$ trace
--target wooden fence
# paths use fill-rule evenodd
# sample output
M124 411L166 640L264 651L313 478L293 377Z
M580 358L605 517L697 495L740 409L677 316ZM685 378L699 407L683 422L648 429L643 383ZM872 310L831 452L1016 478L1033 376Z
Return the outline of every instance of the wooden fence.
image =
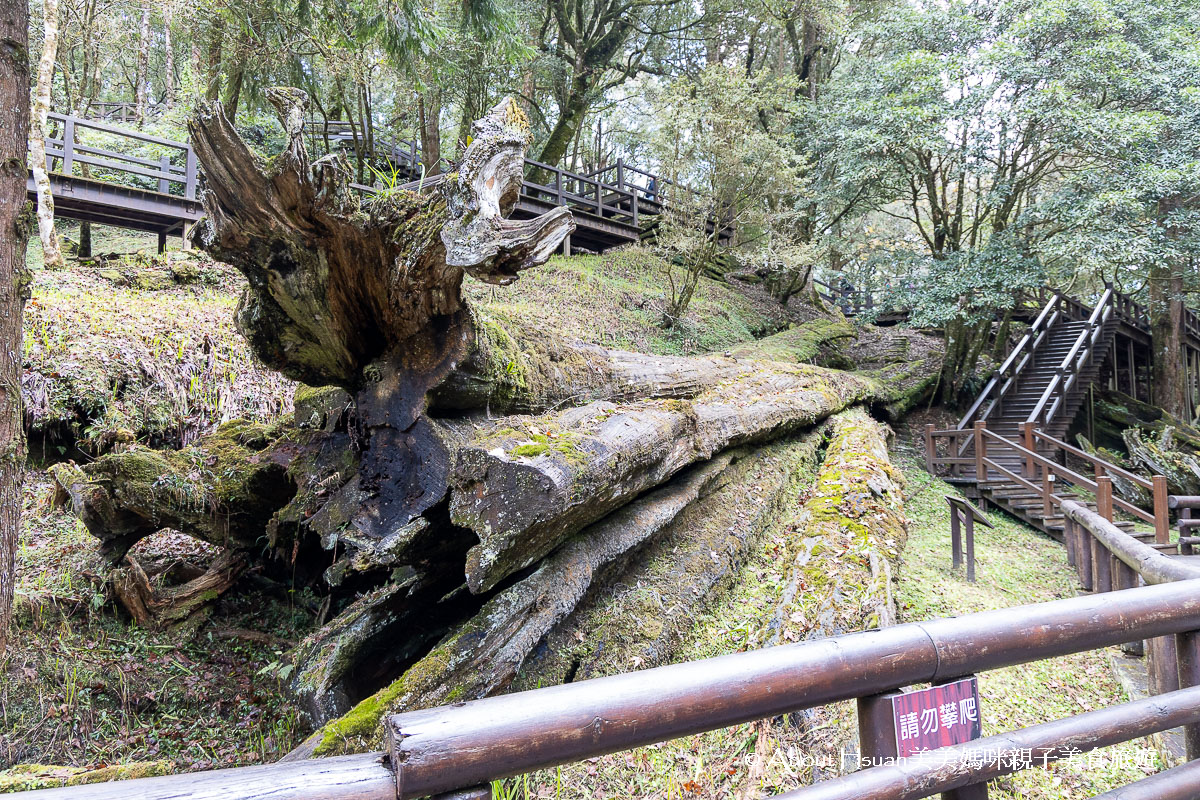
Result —
M110 125L103 122L50 112L48 118L56 132L46 137L47 171L72 176L77 165L86 165L98 171L95 180L112 184L133 183L142 188L162 194L178 195L188 200L196 200L198 180L198 162L190 145ZM79 134L87 129L114 138L127 148L125 152L87 144ZM139 147L162 152L156 159L133 154Z

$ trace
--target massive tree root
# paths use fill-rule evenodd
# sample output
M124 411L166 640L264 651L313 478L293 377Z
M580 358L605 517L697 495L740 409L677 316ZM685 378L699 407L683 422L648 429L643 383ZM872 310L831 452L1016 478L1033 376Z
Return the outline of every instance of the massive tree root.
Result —
M745 346L697 358L663 357L605 349L530 327L500 329L464 302L463 276L503 285L545 260L574 226L565 208L522 223L505 219L520 190L527 125L516 104L505 100L480 121L462 163L429 193L385 192L364 201L348 192L345 165L329 158L310 164L301 133L305 97L294 89L270 91L288 135L288 148L268 164L247 150L218 106L201 109L190 129L208 179L206 249L241 270L249 283L237 310L236 323L264 363L306 384L297 393L295 419L268 426L231 422L187 449L168 453L135 446L81 467L63 464L55 476L114 566L139 539L167 526L206 540L268 575L327 595L332 620L296 649L294 688L317 725L349 712L360 720L386 707L408 707L497 691L510 683L529 652L589 594L623 567L627 554L666 534L688 540L709 494L720 492L736 529L742 506L762 499L746 492L731 496L753 465L771 464L777 449L755 449L810 428L852 404L902 410L928 389L934 348L916 333L919 348L869 347L867 371L849 372L813 365L859 333L839 317L824 317ZM679 548L701 560L725 553L697 586L697 598L723 581L751 535L719 532ZM767 494L792 485L795 471L775 469ZM324 749L338 749L358 736L333 732Z

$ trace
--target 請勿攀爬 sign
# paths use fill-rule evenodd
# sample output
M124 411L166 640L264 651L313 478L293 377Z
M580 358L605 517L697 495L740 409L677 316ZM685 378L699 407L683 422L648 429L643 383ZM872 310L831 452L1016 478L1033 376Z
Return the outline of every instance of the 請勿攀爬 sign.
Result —
M892 701L898 757L903 758L925 750L931 750L950 745L960 744L979 738L981 734L977 678L971 677L962 680L917 691L892 696Z

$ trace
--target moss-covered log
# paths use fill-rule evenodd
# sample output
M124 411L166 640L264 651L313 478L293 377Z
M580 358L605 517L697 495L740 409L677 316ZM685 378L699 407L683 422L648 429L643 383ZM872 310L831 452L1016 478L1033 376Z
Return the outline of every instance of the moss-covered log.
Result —
M688 398L745 372L745 360L814 363L824 348L856 335L854 327L843 319L821 317L766 338L717 354L695 357L649 355L566 341L550 332L530 328L515 330L497 325L477 312L473 312L472 339L466 356L430 395L430 409L434 413L486 408L494 412L532 414L568 405L581 405L598 400L618 402L650 398Z
M720 487L689 508L617 578L618 589L597 592L547 637L546 646L527 662L512 687L519 689L592 678L670 662L693 633L697 617L726 592L751 548L784 530L790 518L786 512L811 485L827 432L821 428L797 440L781 442L759 448L725 472Z
M160 588L153 586L139 562L131 556L127 556L125 565L113 571L110 581L119 601L139 626L152 630L195 625L197 616L204 612L226 591L234 584L246 567L246 560L240 553L226 551L218 555L208 569L198 576L178 586Z
M351 712L323 727L308 745L317 755L344 752L364 746L380 731L381 714L486 696L509 685L528 655L555 625L573 611L582 599L633 551L671 525L681 512L712 489L735 458L731 452L694 467L665 486L628 505L581 532L541 563L532 574L492 598L468 621L458 627L393 683L361 702ZM323 660L318 667L324 675L330 671Z
M879 394L878 384L868 379L806 365L748 362L746 372L689 401L658 401L618 406L603 402L535 418L503 420L476 431L471 442L458 450L450 499L450 515L456 524L474 530L481 542L468 553L466 572L471 591L485 591L516 570L534 563L573 533L689 465L735 445L766 441L808 428L834 412Z

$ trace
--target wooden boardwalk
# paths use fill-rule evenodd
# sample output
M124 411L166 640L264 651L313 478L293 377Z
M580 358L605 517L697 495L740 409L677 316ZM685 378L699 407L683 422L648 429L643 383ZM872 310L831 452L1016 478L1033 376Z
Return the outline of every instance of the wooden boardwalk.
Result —
M115 108L98 108L99 120L50 113L51 133L46 139L47 165L58 217L158 233L161 251L168 235L181 235L204 214L197 192L201 175L190 144L151 136L109 123L108 118L128 119L131 112L123 103ZM563 248L569 254L573 248L599 252L641 240L644 218L660 214L673 184L659 176L627 165L622 161L585 175L526 158L525 181L512 217L529 219L560 205L571 208L578 227ZM421 152L415 141L372 140L373 153L391 167L396 178L409 189L433 185L435 181L422 181ZM347 123L310 126L314 148L353 149L356 135ZM28 183L29 198L37 202L32 176ZM351 184L362 192L374 192L372 185Z
M79 220L157 233L161 251L169 235L183 235L187 227L200 219L203 212L197 193L199 173L195 154L188 144L152 136L99 121L50 113L52 132L46 139L47 164L57 217ZM36 188L31 174L27 183L28 196L36 203Z

